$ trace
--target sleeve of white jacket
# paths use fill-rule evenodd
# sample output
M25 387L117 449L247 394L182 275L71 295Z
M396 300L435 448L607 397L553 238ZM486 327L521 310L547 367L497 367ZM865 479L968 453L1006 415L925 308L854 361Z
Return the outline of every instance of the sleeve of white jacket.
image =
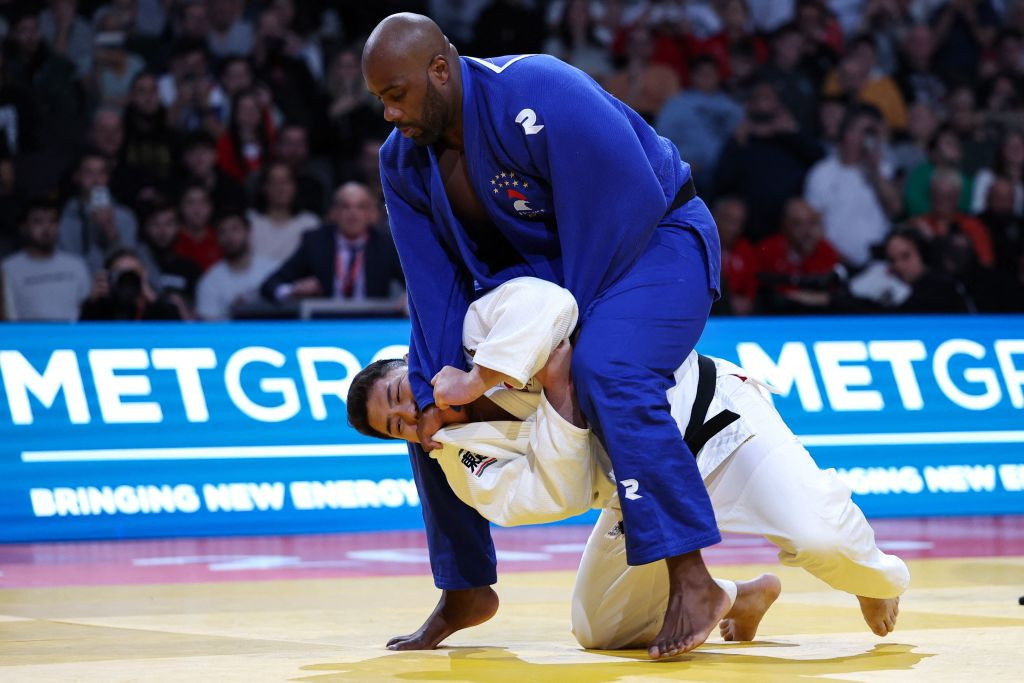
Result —
M521 277L509 281L471 304L464 322L464 346L473 356L473 363L507 375L516 389L522 389L545 364L552 350L572 333L577 323L578 311L576 301L569 291L552 283L535 278Z
M450 485L461 500L477 510L483 517L500 526L513 526L551 522L581 514L591 507L594 496L592 457L590 450L589 430L576 427L561 417L542 395L536 419L521 424L527 435L517 440L509 439L507 457L494 457L494 443L489 444L488 453L473 467L468 466L446 448L439 458ZM471 451L472 443L459 443L460 448ZM448 429L453 437L458 438L459 429Z

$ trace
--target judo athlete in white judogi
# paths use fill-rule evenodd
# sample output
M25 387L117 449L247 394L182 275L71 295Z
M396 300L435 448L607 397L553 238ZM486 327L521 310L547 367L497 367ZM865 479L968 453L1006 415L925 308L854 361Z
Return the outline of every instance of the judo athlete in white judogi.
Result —
M557 521L597 507L602 511L584 550L572 599L572 629L578 641L586 648L610 649L645 646L659 631L668 595L665 561L627 566L622 519L614 475L599 441L586 429L570 423L565 406L555 407L535 377L555 354L564 353L577 316L575 300L565 289L533 278L513 279L471 304L464 323L464 347L475 365L500 373L504 386L496 386L457 413L447 410L446 426L434 436L444 446L432 452L456 495L493 523L509 526ZM874 633L883 637L895 627L899 597L910 581L905 562L878 549L870 526L834 470L820 470L774 408L767 388L733 363L692 353L678 370L668 395L672 415L695 454L721 531L763 536L779 547L779 558L784 565L802 567L834 588L857 596L866 622ZM379 361L355 378L349 398L350 421L364 433L386 438L415 439L417 410L408 386L407 370L401 361ZM472 374L446 367L434 380L437 405L456 404L473 382ZM725 639L750 639L754 634L726 617L720 628ZM619 482L627 497L644 495L635 482ZM733 602L736 598L736 585L718 580Z

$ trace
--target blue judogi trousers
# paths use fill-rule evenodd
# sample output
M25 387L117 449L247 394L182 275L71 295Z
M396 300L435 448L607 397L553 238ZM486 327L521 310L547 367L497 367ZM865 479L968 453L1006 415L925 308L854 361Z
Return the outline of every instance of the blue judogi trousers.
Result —
M649 245L634 267L626 275L602 293L585 313L573 356L573 377L582 412L608 452L617 482L624 523L628 564L641 565L708 546L721 541L711 504L694 458L671 414L666 392L674 383L673 374L694 348L703 331L715 293L709 289L705 249L697 234L689 228L663 225L656 229Z

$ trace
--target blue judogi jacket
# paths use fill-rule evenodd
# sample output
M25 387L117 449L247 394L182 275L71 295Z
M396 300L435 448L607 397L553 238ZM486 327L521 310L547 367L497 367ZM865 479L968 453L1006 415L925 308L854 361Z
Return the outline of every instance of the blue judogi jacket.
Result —
M380 151L382 182L391 228L407 282L412 328L409 358L410 383L419 407L434 403L430 378L445 365L465 368L461 342L464 316L472 299L512 278L528 274L566 287L577 299L582 326L595 299L634 265L658 225L687 225L699 233L707 253L709 288L718 292L720 257L718 236L704 209L682 207L665 216L679 189L690 177L690 169L671 142L659 136L641 117L578 69L545 54L482 59L461 57L464 150L470 182L498 231L480 235L465 228L452 213L434 152L393 131ZM485 521L454 498L437 466L414 447L411 459L421 495L436 584L445 589L493 584L493 550Z

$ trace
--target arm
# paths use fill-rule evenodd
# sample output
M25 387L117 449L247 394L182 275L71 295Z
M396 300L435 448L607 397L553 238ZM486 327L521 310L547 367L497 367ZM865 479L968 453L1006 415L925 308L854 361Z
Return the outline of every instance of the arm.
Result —
M291 285L301 279L306 278L313 274L310 255L310 233L302 235L302 240L299 246L260 286L260 293L262 297L270 301L279 301L287 298L291 293Z
M553 349L569 336L576 326L578 311L574 298L568 291L552 283L529 277L521 277L508 281L470 305L463 327L463 346L473 357L473 367L467 374L452 368L444 368L434 379L434 399L440 407L470 403L503 381L521 390L544 366Z
M459 497L494 523L504 526L512 526L556 521L582 513L591 507L595 498L594 466L590 436L577 407L570 374L571 352L568 342L562 342L538 377L545 387L535 417L525 423L479 423L446 429L449 444L437 457L453 489ZM484 456L458 448L458 444L471 445L474 440L502 444Z

